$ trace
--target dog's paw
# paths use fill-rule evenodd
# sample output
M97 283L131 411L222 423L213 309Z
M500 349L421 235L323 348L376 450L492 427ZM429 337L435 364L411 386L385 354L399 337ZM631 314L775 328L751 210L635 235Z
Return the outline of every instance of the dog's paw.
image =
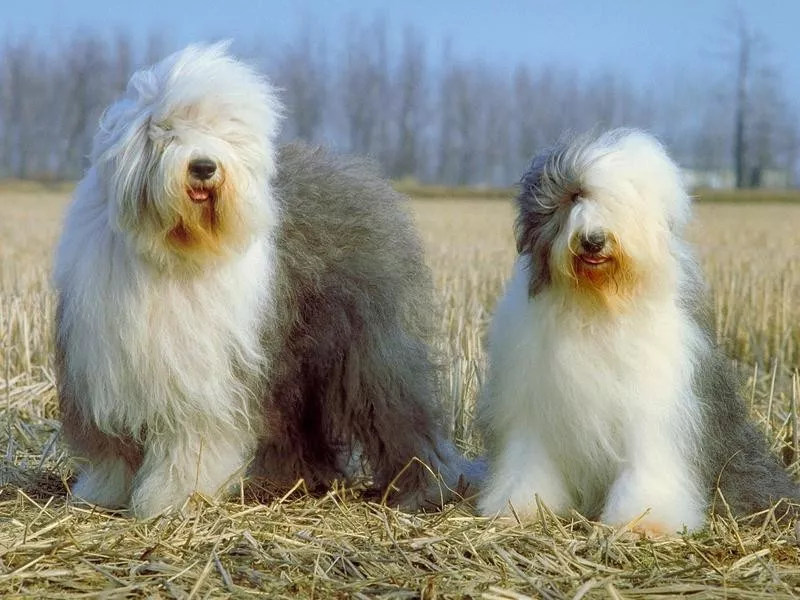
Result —
M190 493L184 493L173 483L169 481L164 481L157 477L153 476L142 480L134 489L131 496L130 513L133 517L139 520L147 520L157 516L181 510L189 497Z
M93 468L81 474L71 490L74 502L80 502L112 510L122 509L127 506L129 498L129 489L124 473L119 473L111 469Z

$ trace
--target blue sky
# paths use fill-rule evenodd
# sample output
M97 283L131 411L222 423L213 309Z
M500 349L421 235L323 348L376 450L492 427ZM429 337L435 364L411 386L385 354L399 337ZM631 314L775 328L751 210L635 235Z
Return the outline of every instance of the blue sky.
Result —
M527 62L532 66L555 63L588 75L610 71L628 77L633 83L655 90L665 73L686 72L723 76L731 64L733 41L730 27L737 4L729 0L386 0L220 0L213 2L189 0L3 0L0 35L33 35L44 39L80 28L112 32L122 30L142 39L151 31L160 31L172 49L189 42L228 37L246 44L258 41L267 48L278 48L307 22L335 42L350 16L370 19L382 14L394 28L412 24L424 37L429 48L434 52L448 39L459 56L480 58L497 65ZM763 34L770 60L783 75L787 90L800 110L800 0L742 0L738 4L751 26Z

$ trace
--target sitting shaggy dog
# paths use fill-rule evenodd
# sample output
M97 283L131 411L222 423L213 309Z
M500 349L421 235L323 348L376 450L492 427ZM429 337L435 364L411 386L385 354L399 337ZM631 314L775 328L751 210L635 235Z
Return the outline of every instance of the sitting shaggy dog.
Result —
M573 509L616 526L629 523L649 509L637 526L644 531L668 533L703 526L708 506L726 501L736 516L750 514L786 497L798 499L800 491L768 449L764 439L748 419L725 360L714 348L708 320L699 313L703 286L683 233L691 208L677 168L656 140L640 131L617 130L569 142L535 159L522 181L516 230L518 257L511 281L496 310L489 337L489 372L478 415L491 452L489 479L479 504L484 515L515 512L522 519L537 518L536 495L558 514Z
M213 496L234 482L247 465L268 489L286 490L302 477L309 488L319 490L351 474L355 453L367 462L375 483L395 503L411 509L448 500L459 483L476 483L481 470L460 456L444 436L435 401L436 373L427 341L432 323L432 286L419 242L399 196L367 165L300 146L274 149L280 107L269 85L251 69L227 56L225 46L190 47L131 77L126 96L108 109L95 138L91 167L77 189L58 249L55 276L59 297L57 316L57 373L64 435L80 470L73 495L92 503L115 508L129 507L136 517L149 517L182 504L195 490Z

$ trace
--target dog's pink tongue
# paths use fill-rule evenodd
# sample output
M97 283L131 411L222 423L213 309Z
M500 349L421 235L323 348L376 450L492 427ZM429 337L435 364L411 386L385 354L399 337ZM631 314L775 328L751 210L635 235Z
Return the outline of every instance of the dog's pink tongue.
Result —
M207 201L209 197L209 193L207 190L199 189L189 189L189 196L193 201L198 202L202 202Z
M606 261L607 259L606 257L592 256L588 255L584 255L583 258L586 262L593 264L600 264Z

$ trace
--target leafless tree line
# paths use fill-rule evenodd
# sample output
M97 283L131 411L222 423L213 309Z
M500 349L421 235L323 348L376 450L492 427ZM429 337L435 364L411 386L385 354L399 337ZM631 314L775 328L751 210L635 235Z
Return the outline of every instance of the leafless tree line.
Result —
M648 128L662 137L683 165L700 170L734 170L757 174L766 169L795 170L800 152L797 108L786 99L779 73L756 64L751 47L745 77L735 64L718 66L713 76L662 73L657 89L641 90L626 79L610 73L592 77L552 64L495 65L459 56L449 45L433 53L416 29L393 30L382 20L367 22L350 21L340 39L331 39L308 26L281 48L235 47L236 52L258 63L281 90L287 112L283 136L322 142L352 153L375 156L390 176L439 183L506 185L516 180L531 156L567 131L580 131L595 127L628 125ZM142 45L128 35L107 36L84 32L43 43L27 38L0 41L0 177L63 179L77 178L85 167L92 134L102 109L123 91L128 78L137 67L154 62L169 50L159 36L152 36ZM757 183L757 178L742 174L740 184Z
M111 39L92 33L78 33L63 39L37 42L30 38L6 40L0 44L0 176L28 179L68 179L78 177L85 167L93 133L102 110L123 91L131 74L139 64L154 61L164 53L164 46L155 35L145 43L143 52L135 52L132 37L119 35Z

